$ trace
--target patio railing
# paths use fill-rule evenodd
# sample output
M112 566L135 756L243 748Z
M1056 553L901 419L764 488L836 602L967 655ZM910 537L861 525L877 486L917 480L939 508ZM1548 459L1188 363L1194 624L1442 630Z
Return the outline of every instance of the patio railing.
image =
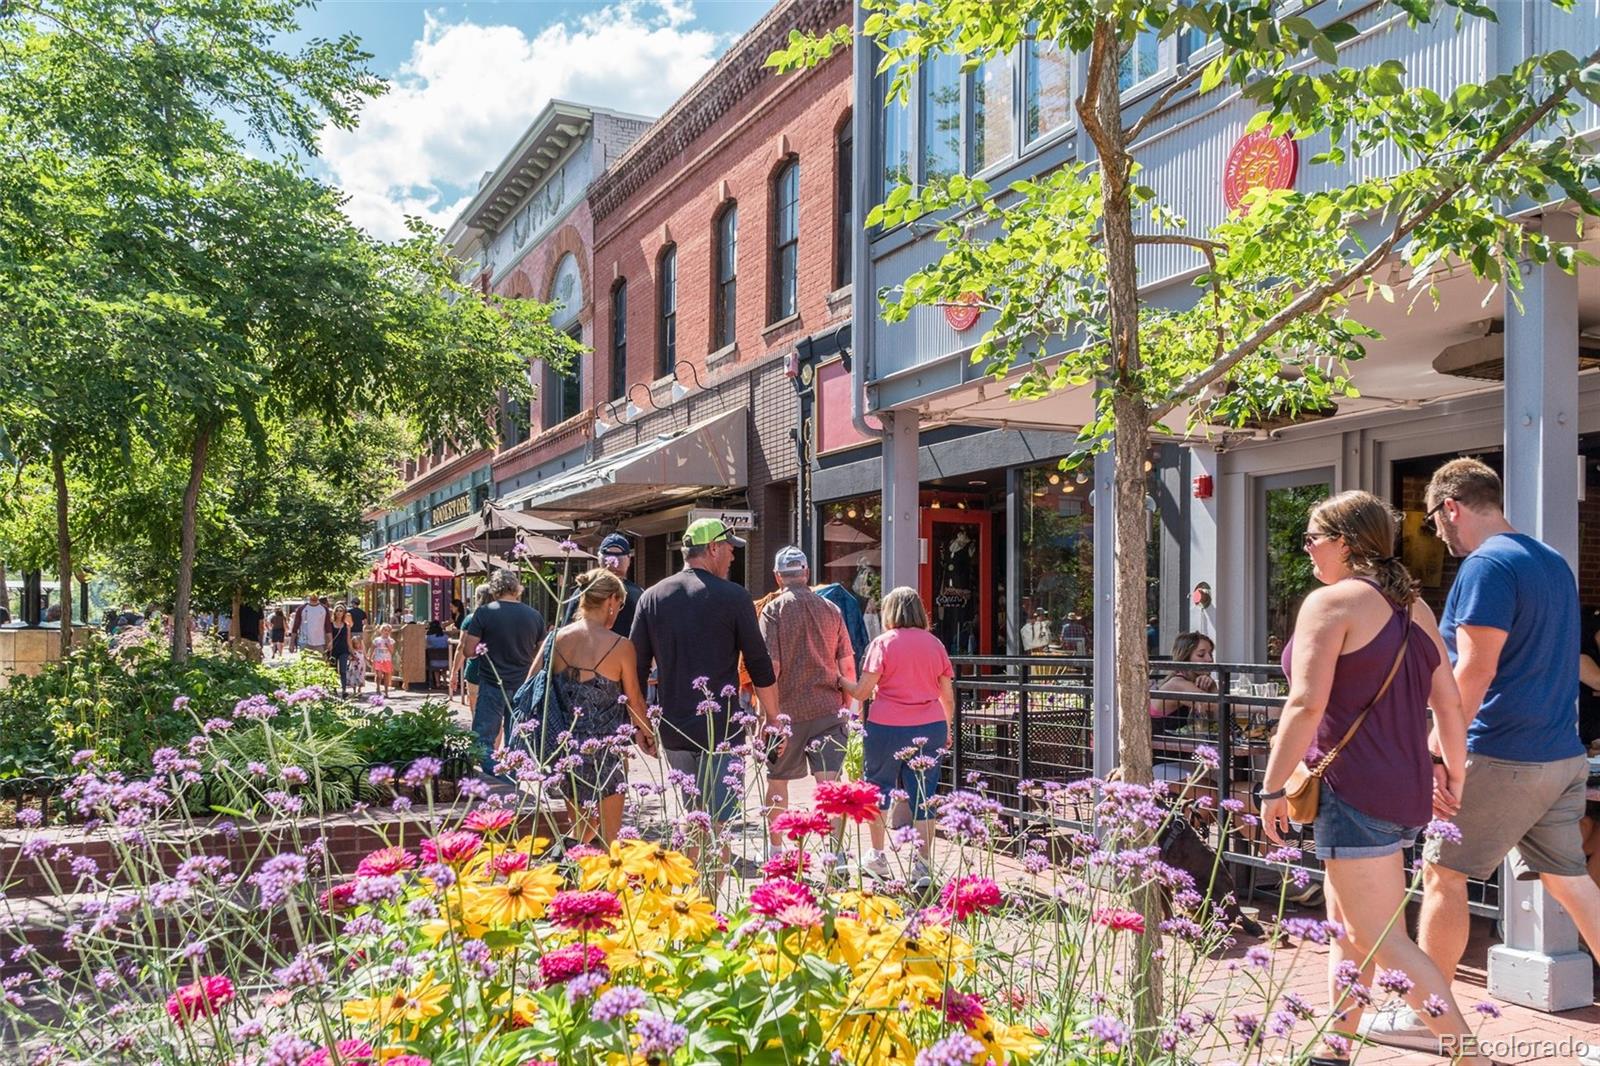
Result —
M1084 827L1088 814L1045 783L1068 783L1094 776L1093 659L1047 656L963 656L952 658L956 671L956 735L952 741L947 785L965 784L972 773L981 776L990 795L1001 803L1020 841L1055 830ZM1157 778L1177 784L1199 775L1194 791L1243 802L1252 814L1284 700L1285 680L1281 665L1268 663L1196 663L1151 660L1152 679L1180 672L1193 679L1208 674L1215 682L1215 692L1151 690L1148 699L1179 701L1191 708L1186 724L1173 729L1170 719L1154 719L1153 753ZM1264 857L1274 848L1264 834L1235 814L1225 841L1212 825L1209 842L1220 851L1243 887L1251 888L1263 871L1282 867ZM1498 874L1468 885L1473 912L1488 916L1499 915ZM1314 857L1308 829L1301 863L1314 878L1322 877L1321 863ZM1194 761L1194 751L1203 744L1217 751L1217 767L1208 771ZM1409 869L1420 861L1420 845L1406 856Z

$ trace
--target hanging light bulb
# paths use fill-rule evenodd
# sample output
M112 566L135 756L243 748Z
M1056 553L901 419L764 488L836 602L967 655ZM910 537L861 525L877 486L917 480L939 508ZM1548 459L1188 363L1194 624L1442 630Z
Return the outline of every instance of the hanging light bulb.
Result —
M1051 485L1058 485L1062 481L1059 473L1052 472L1048 477L1048 480Z
M1088 479L1087 474L1081 471L1075 476L1075 483L1081 485L1086 483Z
M846 512L847 517L851 518L855 518L857 515L857 511L855 507L851 505Z
M872 508L868 507L863 512L863 517L870 519L874 516L874 512Z
M1062 492L1067 493L1071 493L1075 491L1075 485L1071 484L1064 485Z
M941 500L935 495L929 507L936 510L941 508Z
M967 504L965 500L957 500L957 508L963 510L967 509Z
M1144 469L1147 473L1153 469L1153 462L1148 459L1144 463Z

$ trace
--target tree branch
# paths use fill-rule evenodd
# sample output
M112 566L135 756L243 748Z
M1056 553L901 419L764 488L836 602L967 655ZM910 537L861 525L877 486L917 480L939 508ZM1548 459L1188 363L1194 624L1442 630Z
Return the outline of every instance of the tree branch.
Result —
M1133 240L1136 245L1176 245L1192 247L1203 252L1209 257L1218 252L1228 252L1228 246L1221 242L1180 234L1135 234Z
M1125 133L1125 141L1131 144L1143 133L1152 122L1162 114L1177 95L1200 79L1203 74L1206 64L1193 66L1170 84L1131 127Z
M1321 307L1323 303L1375 269L1400 242L1466 186L1468 179L1462 178L1449 184L1423 206L1404 219L1397 218L1393 231L1354 266L1303 293L1300 297L1262 323L1249 337L1209 367L1184 379L1160 404L1151 407L1150 420L1157 423L1171 413L1181 399L1197 395L1259 349L1292 321ZM1570 76L1561 89L1546 99L1500 139L1478 162L1480 167L1493 163L1531 130L1540 124L1571 92ZM1600 62L1599 48L1579 64L1579 69Z

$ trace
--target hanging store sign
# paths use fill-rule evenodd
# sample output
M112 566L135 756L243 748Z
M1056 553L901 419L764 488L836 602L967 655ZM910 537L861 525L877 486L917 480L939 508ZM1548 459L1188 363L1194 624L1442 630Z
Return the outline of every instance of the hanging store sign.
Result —
M979 294L968 292L962 294L957 301L944 305L944 315L949 326L957 332L963 332L975 325L981 313L977 305L980 299Z
M467 492L451 498L433 507L430 511L430 527L436 527L450 521L466 516L472 512L471 493Z
M755 529L756 523L753 510L745 509L729 509L723 510L707 508L695 508L690 510L688 517L689 524L702 519L720 519L726 527L736 533L750 532Z
M1224 197L1230 211L1238 209L1248 193L1256 189L1290 189L1294 187L1297 172L1298 154L1296 143L1287 134L1275 136L1264 128L1242 136L1231 149L1224 166Z

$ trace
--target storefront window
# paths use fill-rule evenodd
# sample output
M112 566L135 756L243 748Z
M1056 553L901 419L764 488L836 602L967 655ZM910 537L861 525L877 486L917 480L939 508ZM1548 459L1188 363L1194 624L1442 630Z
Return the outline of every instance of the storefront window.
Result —
M1088 500L1090 486L1086 475L1060 471L1054 464L1027 469L1022 477L1021 640L1023 653L1085 656L1092 652L1093 606L1093 512Z
M828 503L822 507L818 571L812 576L820 583L837 582L854 593L861 605L869 636L874 638L880 631L878 602L882 594L881 504L878 495Z
M1331 494L1331 485L1323 481L1290 487L1268 488L1265 492L1266 574L1266 636L1263 651L1269 661L1276 659L1293 630L1298 610L1306 595L1317 586L1310 560L1302 545L1311 508Z
M1155 76L1160 70L1160 44L1158 30L1141 30L1127 51L1122 55L1119 66L1118 84L1121 89L1126 90Z
M925 60L921 69L920 138L923 149L922 181L952 177L962 168L961 92L962 80L961 57L936 53Z
M1026 47L1025 74L1025 141L1030 142L1066 124L1071 118L1070 56L1049 42L1029 41Z

